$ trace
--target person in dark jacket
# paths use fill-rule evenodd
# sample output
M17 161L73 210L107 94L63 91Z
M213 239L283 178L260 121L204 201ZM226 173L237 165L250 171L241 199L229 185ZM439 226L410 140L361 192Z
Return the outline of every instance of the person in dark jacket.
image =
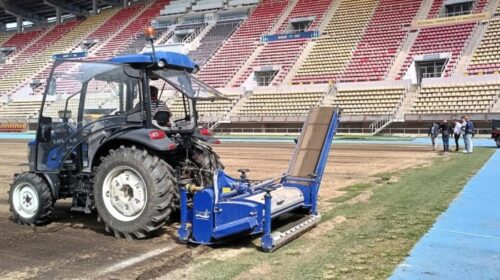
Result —
M449 150L449 137L452 132L453 134L453 129L451 125L449 124L447 120L443 120L443 121L439 127L439 130L442 135L443 145L443 150L444 152L448 152Z

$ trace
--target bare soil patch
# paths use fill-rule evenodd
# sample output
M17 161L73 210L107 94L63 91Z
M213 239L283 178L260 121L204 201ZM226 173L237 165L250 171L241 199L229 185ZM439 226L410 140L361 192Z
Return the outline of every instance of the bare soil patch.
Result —
M96 216L69 212L70 201L58 202L55 222L44 227L36 228L17 225L10 220L7 193L14 173L19 173L28 169L24 165L27 160L27 143L23 141L12 141L2 140L0 144L0 245L0 255L4 256L0 265L0 278L28 278L34 276L39 279L69 278L80 277L105 268L121 260L136 256L163 246L170 246L175 241L176 231L175 225L166 226L160 236L150 239L130 242L125 240L119 240L105 233L103 226L96 221ZM376 145L339 145L333 147L323 179L320 195L320 208L328 205L325 201L340 194L345 186L378 179L374 175L383 172L389 172L429 163L436 154L423 147ZM232 175L238 177L237 168L250 168L249 178L255 180L261 180L282 175L287 169L294 145L272 144L224 144L215 147L228 171ZM133 278L153 278L166 275L170 272L175 271L174 275L189 279L189 270L182 271L183 264L189 263L194 256L188 253L194 249L178 243L172 255L158 256L156 261L134 266L131 272L119 272L109 276L122 279ZM215 259L222 259L235 256L248 249L233 249L209 250ZM319 234L342 222L340 218L332 223L326 223L313 230L311 234ZM181 256L182 261L178 262L170 257ZM251 275L258 276L262 271L252 271ZM250 245L251 250L256 249Z

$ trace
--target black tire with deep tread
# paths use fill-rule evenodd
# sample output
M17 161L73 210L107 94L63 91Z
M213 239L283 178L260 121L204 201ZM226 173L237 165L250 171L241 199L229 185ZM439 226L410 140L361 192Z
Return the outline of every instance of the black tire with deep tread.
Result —
M32 172L25 172L15 177L10 189L9 194L9 200L10 210L13 214L13 218L17 223L27 225L42 225L47 223L51 221L53 210L54 202L55 202L50 188L44 178L37 174ZM12 203L13 199L13 195L15 186L21 183L27 183L32 185L35 189L37 193L39 201L39 206L36 214L32 217L27 219L20 216L14 208Z
M99 221L104 223L108 232L112 232L117 237L124 237L128 239L135 238L143 238L158 230L165 224L171 213L172 209L173 192L176 186L172 167L163 160L148 153L148 151L139 149L134 146L130 147L121 146L118 150L110 150L108 155L102 159L102 163L98 167L94 177L94 192L95 204L99 217ZM125 165L137 171L143 178L147 186L147 200L145 208L139 217L132 221L128 222L121 221L113 217L107 210L104 204L102 193L102 185L107 174L114 168L121 165Z
M500 147L500 136L496 138L496 144L499 149Z
M204 157L208 158L210 160L207 162L198 162L200 168L204 170L209 170L210 172L211 173L204 172L204 180L207 185L213 185L213 173L218 169L222 169L222 170L226 167L222 164L218 155L214 152L212 148L206 145L202 144L197 144L196 147L202 154L203 152Z

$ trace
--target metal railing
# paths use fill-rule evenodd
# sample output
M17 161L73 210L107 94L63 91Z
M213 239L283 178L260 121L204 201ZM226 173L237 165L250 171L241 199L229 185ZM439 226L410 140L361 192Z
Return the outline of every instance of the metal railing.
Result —
M241 134L245 133L254 134L298 134L302 132L302 128L217 128L213 131L219 135L226 134ZM428 128L383 128L381 135L408 135L427 136L428 132ZM371 135L371 128L344 128L340 127L336 130L341 134L360 134ZM474 130L477 135L487 135L491 134L491 128L479 128Z
M369 125L369 129L371 129L371 134L377 134L382 129L394 120L396 112L396 110L395 109L391 109L390 111L383 115L378 119Z

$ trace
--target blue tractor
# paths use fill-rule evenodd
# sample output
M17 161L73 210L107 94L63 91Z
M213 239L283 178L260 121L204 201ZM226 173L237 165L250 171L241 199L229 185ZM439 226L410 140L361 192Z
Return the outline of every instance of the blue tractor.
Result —
M45 224L50 221L55 203L58 199L72 198L72 210L90 213L96 210L107 231L119 237L132 238L143 238L158 230L180 204L179 181L187 180L199 186L212 185L213 171L223 168L218 157L207 143L217 142L207 129L198 128L197 100L213 100L226 98L217 91L194 77L198 67L187 55L169 52L156 52L122 56L103 62L91 62L75 60L56 61L49 77L40 111L36 139L29 143L29 171L15 176L9 194L10 207L14 220L21 224L36 225ZM159 100L153 100L150 93L158 90L160 96L166 92L182 100L182 110L175 112L157 109Z
M173 210L180 211L181 223L178 233L180 241L201 244L215 244L237 236L262 234L262 249L271 252L313 226L321 220L317 207L319 189L333 138L339 123L339 110L329 107L312 108L296 147L287 172L280 178L254 182L246 178L248 170L242 169L240 178L233 178L224 173L224 168L217 155L208 144L218 142L207 129L198 129L198 115L195 104L200 100L226 99L223 95L193 76L198 67L187 55L169 52L155 52L153 47L151 53L122 56L103 62L68 60L56 61L49 77L40 111L36 139L29 143L29 171L15 176L9 192L9 201L14 220L21 224L40 225L50 221L57 199L72 198L72 210L90 213L97 211L99 221L105 224L106 231L128 239L143 238L160 229L167 221ZM160 107L163 93L180 98L181 109L173 112ZM272 222L294 216L285 226L272 231Z

